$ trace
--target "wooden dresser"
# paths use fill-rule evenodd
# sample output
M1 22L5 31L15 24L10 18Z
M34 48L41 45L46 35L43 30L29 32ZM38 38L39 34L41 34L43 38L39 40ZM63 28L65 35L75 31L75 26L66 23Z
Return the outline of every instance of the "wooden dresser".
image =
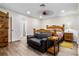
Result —
M4 47L8 45L8 20L9 18L8 13L3 13L5 12L0 11L0 47Z
M67 41L73 42L73 33L64 33L64 40Z

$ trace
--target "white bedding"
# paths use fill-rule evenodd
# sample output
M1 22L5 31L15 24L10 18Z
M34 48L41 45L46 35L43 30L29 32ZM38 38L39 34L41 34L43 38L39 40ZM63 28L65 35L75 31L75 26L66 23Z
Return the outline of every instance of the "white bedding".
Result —
M64 33L59 31L60 32L56 32L57 35L60 40L62 38Z

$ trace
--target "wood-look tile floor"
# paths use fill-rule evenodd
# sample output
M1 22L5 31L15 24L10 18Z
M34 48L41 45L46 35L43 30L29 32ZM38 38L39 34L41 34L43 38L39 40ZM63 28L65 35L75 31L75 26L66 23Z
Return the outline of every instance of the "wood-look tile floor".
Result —
M46 52L47 53L42 53L32 48L27 45L26 40L22 40L20 41L9 43L8 47L2 48L0 48L0 56L54 56L50 54ZM71 49L60 47L60 52L59 50L58 56L77 56L77 51L76 47L72 49Z

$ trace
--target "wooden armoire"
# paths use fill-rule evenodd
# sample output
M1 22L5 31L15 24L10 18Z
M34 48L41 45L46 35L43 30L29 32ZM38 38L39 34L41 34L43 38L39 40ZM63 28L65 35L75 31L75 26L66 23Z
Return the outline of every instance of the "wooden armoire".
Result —
M5 12L0 11L0 47L3 47L8 46L8 26L9 14L7 13L3 13Z

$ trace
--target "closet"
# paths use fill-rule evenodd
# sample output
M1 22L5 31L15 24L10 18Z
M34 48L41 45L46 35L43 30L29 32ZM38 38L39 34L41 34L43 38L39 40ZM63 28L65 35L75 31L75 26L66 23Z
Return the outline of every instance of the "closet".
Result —
M8 46L8 25L9 15L8 11L7 13L2 12L1 10L0 12L0 47L3 47Z

